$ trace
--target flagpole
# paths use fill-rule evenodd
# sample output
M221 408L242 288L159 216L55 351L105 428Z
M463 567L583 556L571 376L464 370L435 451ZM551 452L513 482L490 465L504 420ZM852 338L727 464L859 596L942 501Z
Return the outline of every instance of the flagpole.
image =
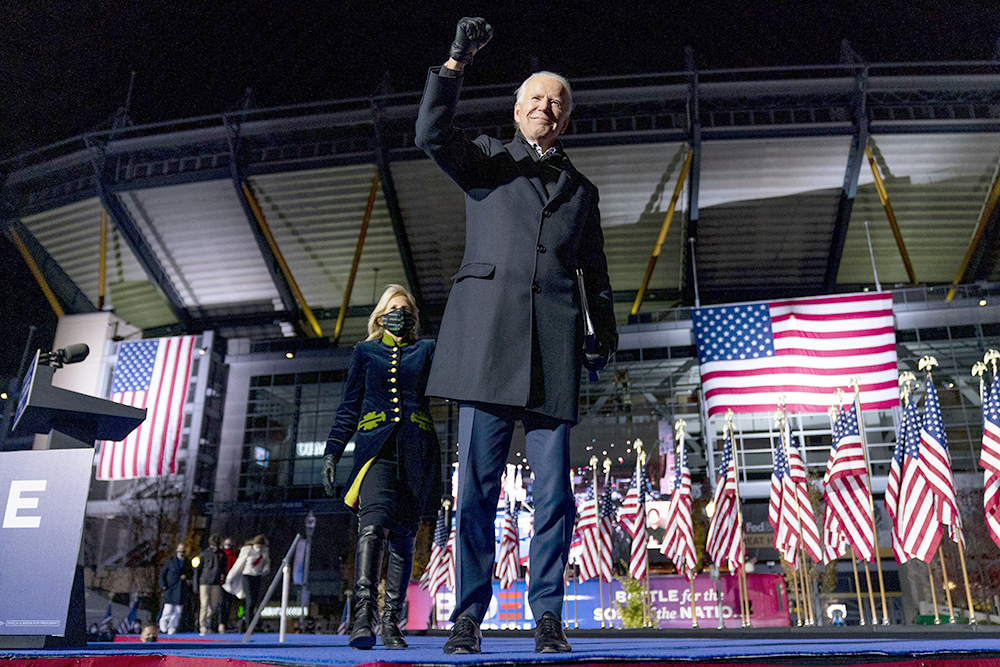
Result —
M805 623L807 627L814 624L814 618L808 589L806 588L807 564L804 547L802 545L803 525L801 515L801 507L798 501L798 487L794 485L796 514L798 525L800 559L799 568L802 578L802 592L805 610L807 615ZM786 459L790 463L790 428L785 410L784 396L779 399L780 426L781 430L779 437L783 445ZM803 460L803 469L806 464Z
M857 564L858 557L856 548L852 542L850 550L857 602L859 611L860 626L867 625L863 610L863 603L860 588L860 582ZM838 402L838 407L832 404L827 412L830 420L832 437L832 447L839 446L836 437L836 425L837 417L834 415L842 410L844 390L839 388L834 392L835 398ZM842 536L846 537L842 532Z
M938 550L938 554L942 569L943 583L943 587L946 594L946 598L949 609L949 623L955 625L956 621L951 593L951 583L948 577L945 561L943 553L943 550L939 545Z
M901 404L904 410L908 409L911 400L917 400L911 396L910 382L916 382L916 376L911 372L905 371L899 375L899 383L901 387ZM926 563L933 608L933 624L940 625L939 611L935 585L933 578L932 565L933 557L931 561ZM898 525L894 530L895 538L893 539L898 539Z
M734 412L731 408L726 411L726 424L724 428L728 428L730 440L733 449L732 454L732 462L734 470L735 486L735 500L737 515L737 520L740 527L739 543L742 554L737 572L738 586L741 602L741 627L751 627L749 610L748 591L745 567L746 554L743 529L742 505L739 488L739 473L738 460L733 423Z
M808 626L815 626L815 615L814 602L812 597L811 578L808 571L808 561L804 547L800 546L802 558L803 585L806 592L806 604L809 616Z
M648 614L649 586L648 541L642 545L643 553L645 577L643 581L640 582L642 586L642 597L643 627L649 627L650 621ZM637 438L633 446L637 453L636 472L635 476L637 487L638 496L645 499L644 488L641 486L644 480L641 475L641 468L645 461L645 453L642 449L642 440ZM642 505L638 507L639 514L636 518L637 530L640 525L644 527L646 519L644 499Z
M580 569L578 565L574 573L574 628L579 630L579 611L578 607L579 591L579 585Z
M878 626L878 616L875 601L871 575L868 561L862 560L865 570L867 591L870 605L870 609L873 626Z
M805 571L806 567L805 554L804 550L800 545L798 556L798 564L797 571L800 582L802 593L803 607L805 611L805 620L804 625L810 628L812 618L811 609L809 601L809 593L807 583L807 579Z
M969 579L967 571L965 555L962 540L957 540L957 543L960 557L960 561L969 610L969 625L976 625L975 611L971 593Z
M857 602L859 610L860 623L861 627L866 625L866 620L863 613L863 603L860 588L860 582L857 564L856 548L852 544L851 549L851 553L853 572L855 583Z
M447 497L443 502L445 523L445 527L448 529L449 535L449 539L450 541L451 521L450 511L453 503ZM445 574L444 582L447 583L447 570ZM438 626L438 620L435 615L435 625ZM455 554L453 553L450 558L455 558ZM435 605L437 596L435 594ZM457 545L457 535L456 537L456 547ZM446 550L448 545L446 540Z
M597 467L598 459L595 454L589 461L592 469L592 474L595 497L596 523L596 535L598 563L597 564L599 593L599 599L601 615L601 627L605 629L605 613L603 593L603 568L602 541L600 522L600 496L597 485ZM605 486L607 483L607 479L605 479Z
M969 610L970 626L975 624L975 613L969 585L964 553L964 548L962 543L964 536L961 524L961 517L956 505L955 510L957 514L958 530L958 536L955 540L958 547L967 596ZM950 624L956 623L950 590L951 586L946 573L943 551L939 545L939 555L941 562L950 614ZM933 382L932 368L938 364L936 358L928 355L921 358L917 368L927 370L927 379L928 385ZM950 452L945 448L949 469L951 468Z
M686 423L683 419L679 419L674 423L675 437L675 466L680 466L684 458L684 450L686 434L684 430ZM689 573L690 602L692 619L692 628L699 628L698 624L696 610L694 580L694 572ZM675 487L672 493L679 493L679 487ZM648 580L648 560L647 562L647 582ZM680 575L680 568L675 564ZM672 516L669 520L673 520Z
M853 376L852 381L855 391L856 417L868 479L867 492L870 512L873 541L873 546L876 562L880 592L880 599L883 613L882 618L882 625L889 625L889 620L882 567L879 548L878 532L875 517L872 489L873 485L872 472L867 440L862 414L862 408L860 396L860 376ZM869 569L866 560L866 575ZM875 618L873 608L873 623ZM869 590L871 590L871 585L869 581Z
M934 607L934 625L940 625L938 603L936 595L935 584L933 580L932 569L931 563L927 563L928 573L932 597L932 603Z
M782 556L783 559L790 567L794 584L797 612L797 626L801 628L804 624L804 611L800 578L797 563L797 555L794 551L792 555L795 561L790 561ZM774 421L779 430L779 446L788 465L790 475L790 462L785 430L786 424L784 405L784 395L780 395L777 409L774 416ZM799 538L801 541L801 520L799 520ZM782 489L782 507L784 504L783 497L785 492ZM798 511L798 503L796 497L796 508Z

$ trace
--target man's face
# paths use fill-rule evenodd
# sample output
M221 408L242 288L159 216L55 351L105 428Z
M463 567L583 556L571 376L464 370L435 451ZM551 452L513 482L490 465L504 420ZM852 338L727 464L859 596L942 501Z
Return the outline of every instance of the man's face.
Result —
M556 138L564 132L568 124L569 116L568 100L563 86L556 80L546 76L536 76L526 83L523 99L513 107L515 120L525 138L536 143L544 149L548 149L554 142Z

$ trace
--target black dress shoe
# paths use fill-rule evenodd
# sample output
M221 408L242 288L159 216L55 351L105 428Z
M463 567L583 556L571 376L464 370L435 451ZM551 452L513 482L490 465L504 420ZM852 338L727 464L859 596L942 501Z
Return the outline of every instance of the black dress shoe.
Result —
M453 627L449 638L444 645L443 650L444 654L481 654L481 630L478 622L468 615L459 615Z
M546 612L541 618L536 621L535 634L535 653L571 652L571 647L565 635L561 620L550 612Z

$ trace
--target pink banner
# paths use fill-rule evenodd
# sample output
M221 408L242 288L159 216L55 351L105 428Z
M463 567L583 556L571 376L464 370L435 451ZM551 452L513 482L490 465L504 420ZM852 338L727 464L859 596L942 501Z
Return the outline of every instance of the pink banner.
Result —
M718 583L706 575L695 577L695 599L694 610L700 627L718 627L720 614L725 627L741 627L738 583L735 576L724 575ZM563 617L578 628L600 628L602 615L606 624L621 628L619 615L610 602L606 585L602 595L595 580L576 584L571 580L567 585ZM692 628L691 588L688 580L678 576L652 576L650 583L650 592L656 628ZM788 627L790 621L784 577L777 574L747 574L747 581L752 623L755 627ZM503 590L494 582L494 595L483 623L484 627L499 629L518 628L532 628L534 624L526 602L527 595L523 580L519 580L513 590ZM426 629L431 618L431 599L414 581L408 591L408 630ZM454 607L454 595L449 591L439 593L433 620L440 627L449 627L448 619ZM620 585L616 580L611 587L612 597L620 602L624 600Z

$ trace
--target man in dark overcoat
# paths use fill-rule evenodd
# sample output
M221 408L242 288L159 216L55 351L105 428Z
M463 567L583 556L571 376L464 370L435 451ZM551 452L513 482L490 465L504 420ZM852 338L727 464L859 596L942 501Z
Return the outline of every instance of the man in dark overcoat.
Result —
M161 590L161 601L163 606L160 618L160 633L174 634L177 630L184 604L188 601L193 576L193 572L190 561L186 557L186 548L182 542L176 545L175 556L166 561L159 574L159 583Z
M569 477L569 429L577 421L581 365L599 371L618 345L595 186L574 168L556 138L566 130L572 108L572 90L564 77L545 71L530 76L518 90L513 114L518 129L512 142L504 143L484 135L471 141L452 125L465 67L493 33L483 19L461 19L447 64L430 70L417 120L416 143L466 194L466 249L446 305L426 393L459 402L459 473L457 506L457 589L452 634L444 647L446 653L479 653L480 627L492 597L493 525L502 476L516 420L524 424L527 454L533 471L534 533L530 546L530 607L536 622L536 652L571 651L562 629L563 580L573 528L575 508ZM582 272L587 304L596 334L586 346L578 271Z

